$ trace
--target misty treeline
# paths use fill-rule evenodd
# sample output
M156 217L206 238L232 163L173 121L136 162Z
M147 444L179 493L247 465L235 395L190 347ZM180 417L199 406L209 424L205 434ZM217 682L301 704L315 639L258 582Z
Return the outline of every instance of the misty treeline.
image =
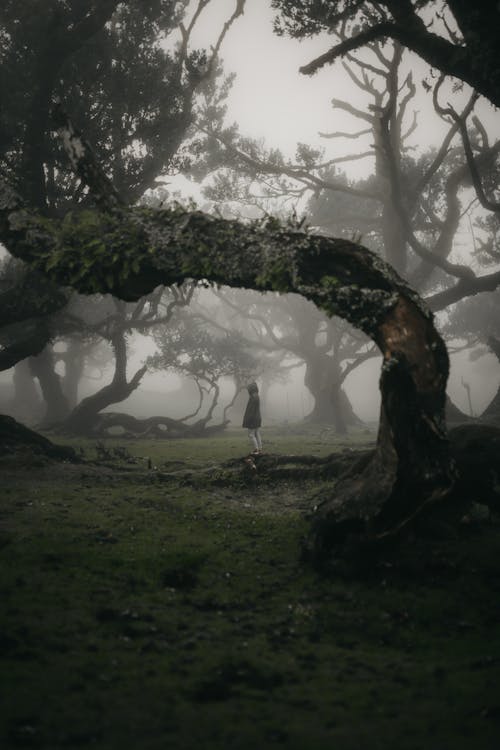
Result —
M246 134L244 123L227 125L225 103L234 78L223 67L219 51L234 22L244 23L244 0L228 3L228 14L209 50L194 49L191 40L211 2L90 2L30 2L5 2L0 12L2 77L0 238L12 256L2 265L0 367L12 370L16 392L39 416L40 424L93 435L117 426L132 434L191 434L226 425L231 402L223 404L220 424L211 423L223 378L232 382L234 399L250 378L266 383L284 382L290 368L305 364L305 384L315 400L310 420L328 420L341 432L359 422L342 386L350 373L370 357L383 353L381 418L376 450L368 464L339 484L318 510L316 539L331 541L340 526L381 535L403 526L423 508L449 496L457 481L445 427L445 394L449 358L430 311L439 312L441 333L458 346L498 354L500 333L490 310L498 304L498 141L493 142L477 111L488 101L500 103L495 28L499 11L495 1L476 6L448 0L437 14L433 3L341 1L329 4L273 0L276 31L298 39L328 31L334 46L300 70L307 75L335 62L342 66L363 106L341 98L332 99L332 110L350 114L353 128L323 132L325 150L298 143L294 160ZM145 421L101 410L122 402L137 388L148 369L173 369L196 384L192 410L182 419L171 420L166 409ZM427 127L417 112L416 96L424 91L432 101L435 113L446 125L442 141L424 150L413 147ZM205 212L176 204L168 192L168 179L178 173L204 184ZM134 332L149 335L157 351L133 375L127 372L128 347ZM79 402L78 385L84 375L93 377L111 365L113 379ZM434 69L422 80L413 73L409 49ZM457 261L457 238L465 222L471 234L464 260ZM366 177L351 179L342 165L366 160ZM495 420L498 413L498 395L484 415ZM45 407L39 408L33 381L37 379ZM304 211L304 220L292 214L294 205Z

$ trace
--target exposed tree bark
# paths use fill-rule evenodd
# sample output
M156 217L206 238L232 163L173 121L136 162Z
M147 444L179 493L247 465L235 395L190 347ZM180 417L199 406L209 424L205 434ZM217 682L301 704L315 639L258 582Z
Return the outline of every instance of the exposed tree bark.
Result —
M425 507L446 495L455 481L444 424L445 388L448 372L448 358L445 346L434 326L432 316L420 299L391 268L375 254L353 242L279 229L268 229L178 209L159 211L131 208L112 214L91 213L94 236L100 236L100 250L93 253L84 240L77 219L64 227L65 253L59 252L62 228L57 220L48 224L23 208L18 197L5 186L0 195L0 237L13 254L46 270L53 281L72 285L81 292L110 291L127 300L137 299L161 283L171 285L192 277L237 287L300 293L329 314L344 317L371 337L384 355L381 379L382 409L379 433L374 458L362 474L340 483L317 510L312 537L315 554L321 554L338 538L339 530L354 529L378 537L404 526ZM89 259L89 270L79 267L76 273L70 261L75 251ZM111 262L118 231L123 252Z

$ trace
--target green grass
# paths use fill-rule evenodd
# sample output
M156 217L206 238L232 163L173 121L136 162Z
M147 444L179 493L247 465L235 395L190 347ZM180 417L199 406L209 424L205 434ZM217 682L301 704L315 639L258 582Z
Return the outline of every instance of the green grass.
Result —
M308 527L301 510L318 487L312 483L263 485L249 482L218 485L209 481L158 481L156 471L147 472L143 461L101 468L90 463L77 466L29 465L20 466L4 461L0 512L1 664L0 677L1 747L80 748L157 750L291 748L295 750L433 749L497 749L500 730L500 578L498 558L500 523L495 517L490 523L428 541L409 540L396 558L383 560L369 571L340 572L321 577L300 561L300 541ZM247 450L245 439L236 431L215 439L144 443L114 440L135 456L150 457L162 472L170 465L192 469L212 467ZM343 443L313 431L278 433L267 433L268 451L325 454ZM87 458L94 459L93 445L86 445Z

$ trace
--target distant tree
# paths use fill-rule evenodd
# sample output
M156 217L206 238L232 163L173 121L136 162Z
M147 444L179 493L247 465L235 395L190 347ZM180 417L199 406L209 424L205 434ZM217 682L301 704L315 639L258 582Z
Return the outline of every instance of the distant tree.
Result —
M228 338L235 343L242 356L235 357L242 363L224 377L234 382L234 394L232 400L224 408L224 413L228 414L246 392L246 387L251 380L259 380L261 408L264 412L273 411L273 405L267 402L269 388L274 384L281 384L287 382L291 370L300 364L295 358L290 360L285 349L281 348L279 342L267 336L264 326L259 325L259 314L265 318L275 312L273 301L277 300L277 295L263 295L255 292L223 286L217 288L203 289L203 293L195 297L189 312L215 337Z
M248 292L244 294L219 294L227 312L237 316L232 325L246 325L245 338L249 345L267 351L281 352L283 357L292 355L297 364L305 364L304 384L314 398L314 405L306 420L318 424L333 424L338 434L346 434L348 426L363 424L357 417L343 388L346 377L355 367L369 356L375 356L373 350L367 355L366 339L342 321L325 315L307 300L296 295L260 295Z
M175 310L189 304L194 288L192 283L184 287L165 290L160 287L134 304L129 304L111 297L101 299L94 310L90 311L80 300L80 318L75 310L71 314L71 322L73 327L85 334L93 333L109 343L113 353L114 371L111 382L76 404L59 426L62 430L82 434L95 434L104 428L101 412L108 407L127 399L139 385L147 369L147 364L142 365L131 378L127 378L127 337L132 333L146 333L156 326L166 326L170 324ZM119 426L119 415L114 416L114 426Z
M215 328L199 317L188 309L179 314L175 326L156 328L153 335L159 352L148 359L149 365L155 370L171 370L196 382L200 397L197 412L188 416L192 418L200 412L206 396L210 400L204 415L198 422L199 427L211 421L215 409L219 404L221 380L224 378L232 380L236 386L232 401L224 408L223 423L226 419L227 411L244 385L261 374L261 365L244 340L234 331Z

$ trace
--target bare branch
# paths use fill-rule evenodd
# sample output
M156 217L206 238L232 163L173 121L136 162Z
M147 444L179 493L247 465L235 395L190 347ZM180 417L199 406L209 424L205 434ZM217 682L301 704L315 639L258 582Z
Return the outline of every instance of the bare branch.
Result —
M374 115L367 112L363 110L358 109L352 105L350 103L340 99L333 98L331 101L333 107L346 111L355 117L362 119L372 124L374 121Z
M203 402L204 397L203 394L203 390L197 378L193 378L198 390L198 398L199 396L198 404L194 411L190 413L179 419L180 422L184 422L191 418L192 418L198 415L201 409Z
M361 364L366 361L376 356L380 356L380 352L376 347L372 345L366 352L356 355L355 359L351 362L345 365L344 369L342 370L340 383L343 383L349 374L354 370Z
M380 120L380 130L382 145L384 149L389 169L389 176L391 189L392 201L405 233L408 243L419 257L431 264L458 278L469 280L474 277L472 270L466 266L451 263L444 258L426 248L415 235L406 209L403 203L399 172L391 142L388 125L390 116L395 103L395 97L397 93L393 90L387 106ZM455 212L448 211L448 221L458 221L458 201L456 199Z
M375 41L375 42L367 44L367 48L371 50L376 56L385 68L389 68L391 60L383 54L382 50L383 44L380 43L380 41Z
M433 161L417 183L414 189L414 193L416 196L420 195L425 187L430 181L441 165L448 152L449 147L453 138L459 130L457 122L453 124L442 143ZM475 93L473 93L462 111L462 117L467 117L473 109L477 98Z
M370 94L374 95L379 94L377 90L373 85L372 81L369 80L365 72L362 73L362 78L355 74L350 66L343 62L342 65L345 70L355 85L360 89Z
M425 300L431 310L435 312L442 310L466 297L475 295L484 292L491 292L496 290L500 285L500 270L480 277L473 276L469 279L461 279L452 287L432 295Z
M408 128L401 136L401 141L403 145L407 139L411 136L416 129L418 125L418 115L417 111L413 111L413 118L411 123ZM406 147L406 150L409 150L409 147Z
M326 139L343 138L355 139L364 135L372 133L372 128L370 127L368 128L354 132L350 132L336 131L331 133L327 133L320 131L318 133L321 137Z
M376 75L386 78L387 74L387 68L380 68L365 61L359 59L350 53L346 53L346 56L349 61L359 66L364 70L368 70Z
M212 68L219 53L223 41L227 33L237 18L243 15L246 0L236 0L236 7L231 17L224 24L216 43L212 49L212 57L209 65Z
M475 159L466 124L466 117L459 115L449 102L446 108L439 106L438 97L439 88L442 82L442 77L434 89L434 104L437 112L443 117L450 116L457 126L461 136L467 163L473 184L478 200L485 209L496 213L500 213L500 202L490 200L486 195L482 184L482 180L477 167L477 163ZM474 97L475 102L479 95L475 92Z
M416 89L411 72L410 72L406 78L401 88L401 91L406 84L408 89L407 92L400 101L397 114L397 119L400 130L401 129L404 117L406 113L407 106L411 100L415 97ZM416 123L416 115L414 112L413 119L414 123Z
M395 29L395 24L388 22L382 22L354 36L344 40L322 55L316 58L306 65L299 68L299 72L306 75L310 75L316 72L322 67L333 62L338 58L353 50L358 49L369 42L377 40L382 37L393 36Z
M478 132L481 138L482 142L482 148L485 149L489 148L489 137L487 132L481 120L477 115L473 115L472 121Z
M189 24L186 29L183 23L180 23L179 28L182 38L182 40L179 52L179 58L181 65L185 63L188 53L188 47L190 36L201 13L211 0L199 0L197 6Z
M374 200L379 200L378 194L367 190L355 188L340 182L335 182L322 178L299 166L282 164L276 166L249 155L218 134L201 128L202 131L218 140L222 145L254 170L266 174L279 176L284 175L290 178L304 183L309 190L327 189ZM323 164L318 165L318 168L324 168L331 164L352 159L349 157L339 157ZM370 155L367 151L363 156Z

